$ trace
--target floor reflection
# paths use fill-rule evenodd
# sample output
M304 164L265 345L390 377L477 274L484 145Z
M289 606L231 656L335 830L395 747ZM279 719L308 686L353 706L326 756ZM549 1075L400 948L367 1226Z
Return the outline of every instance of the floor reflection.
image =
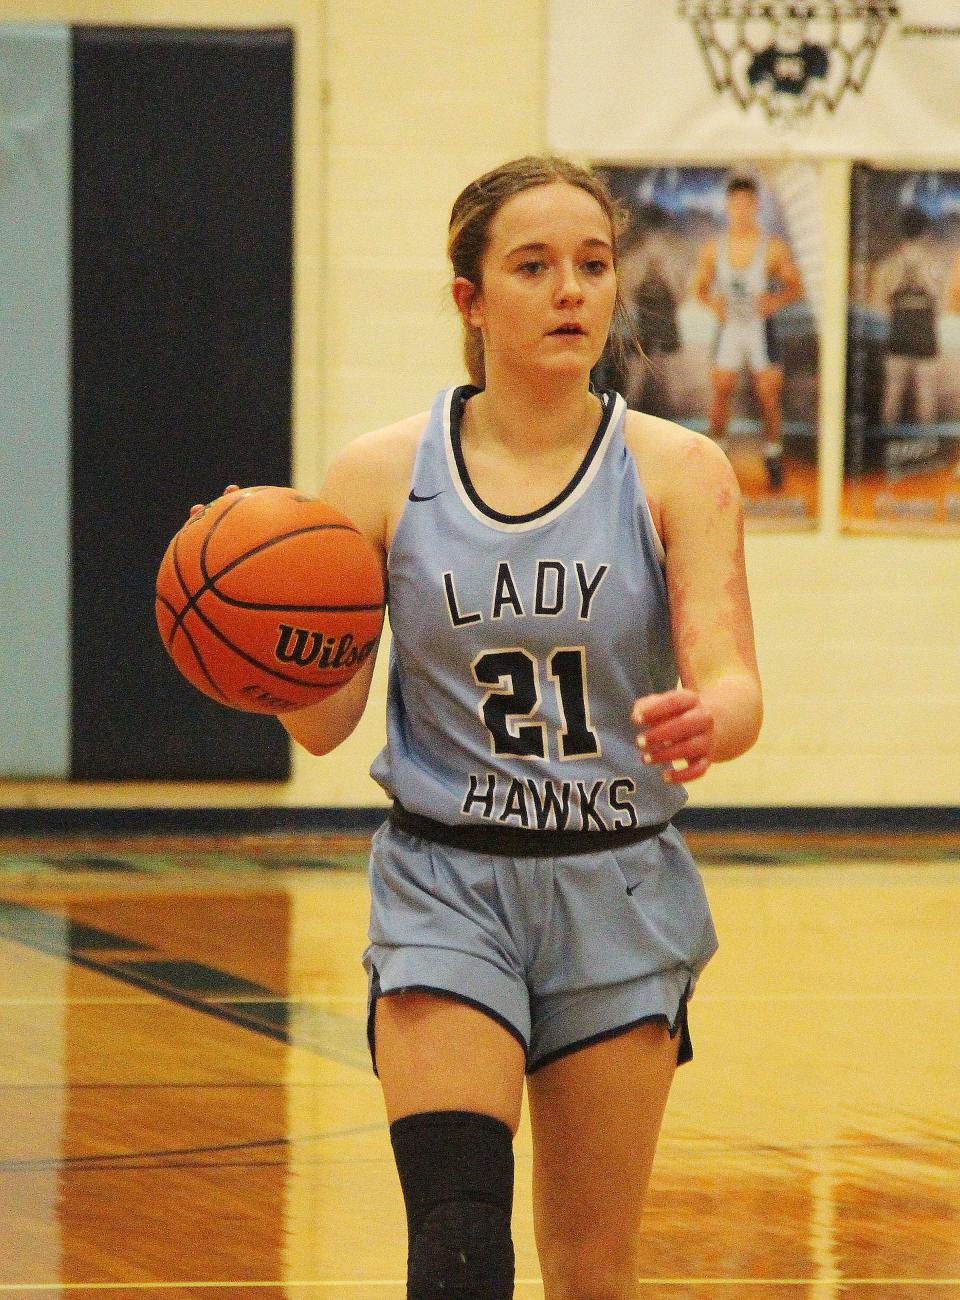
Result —
M365 991L359 959L366 928L366 883L356 868L298 870L290 856L261 870L248 854L243 869L206 863L202 871L5 871L0 901L0 1293L165 1296L402 1297L406 1231L378 1084L370 1071L365 1040ZM667 1297L836 1300L960 1294L960 953L954 921L960 910L960 864L953 861L715 866L704 871L722 946L691 1006L695 1061L677 1073L647 1204L641 1294ZM542 1295L532 1233L530 1132L525 1117L517 1143L517 1297ZM90 857L113 861L108 847Z

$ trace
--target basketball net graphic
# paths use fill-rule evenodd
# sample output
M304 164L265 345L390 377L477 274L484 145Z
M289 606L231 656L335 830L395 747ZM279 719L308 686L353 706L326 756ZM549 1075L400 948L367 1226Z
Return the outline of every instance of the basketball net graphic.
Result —
M729 93L744 112L758 103L772 123L787 128L798 124L818 106L834 113L847 91L861 93L890 20L900 16L897 0L810 0L806 3L791 3L787 0L679 0L679 14L690 22L714 86L718 93Z

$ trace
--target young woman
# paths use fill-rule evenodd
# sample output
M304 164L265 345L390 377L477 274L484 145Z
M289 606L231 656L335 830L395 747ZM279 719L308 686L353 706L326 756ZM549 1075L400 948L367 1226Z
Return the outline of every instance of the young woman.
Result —
M761 723L761 699L745 573L740 499L728 458L710 440L660 419L626 411L620 396L593 391L590 380L618 308L615 207L594 175L562 159L524 157L468 184L453 206L449 246L471 384L441 392L432 409L355 440L334 459L321 494L355 520L387 566L392 634L387 743L372 771L395 803L372 847L369 1028L409 1220L409 1297L505 1299L513 1294L513 1145L526 1077L534 1146L535 1229L547 1300L628 1300L635 1296L641 1207L675 1065L691 1056L685 1004L717 944L700 877L671 818L686 800L682 785L753 745ZM280 720L313 754L329 752L353 730L367 702L373 662L340 693Z

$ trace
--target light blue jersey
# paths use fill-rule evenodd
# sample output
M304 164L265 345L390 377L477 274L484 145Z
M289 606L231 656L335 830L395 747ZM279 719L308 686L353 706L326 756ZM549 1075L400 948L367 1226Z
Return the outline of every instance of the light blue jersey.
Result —
M370 771L386 792L411 812L450 825L578 832L627 831L669 820L687 800L683 787L663 783L658 767L641 763L630 715L635 698L678 684L661 553L635 462L624 441L625 402L619 395L604 393L601 424L576 474L557 497L532 514L508 517L481 501L469 478L458 438L462 408L477 389L466 387L442 391L434 404L416 456L409 497L389 552L389 607L392 635L386 745Z

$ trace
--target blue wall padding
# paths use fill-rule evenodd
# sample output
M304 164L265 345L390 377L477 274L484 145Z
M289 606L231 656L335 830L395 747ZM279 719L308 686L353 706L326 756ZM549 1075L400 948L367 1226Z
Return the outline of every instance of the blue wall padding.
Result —
M71 735L70 602L70 301L71 50L69 29L62 26L0 24L0 503L0 775L16 778L63 778L69 774Z

